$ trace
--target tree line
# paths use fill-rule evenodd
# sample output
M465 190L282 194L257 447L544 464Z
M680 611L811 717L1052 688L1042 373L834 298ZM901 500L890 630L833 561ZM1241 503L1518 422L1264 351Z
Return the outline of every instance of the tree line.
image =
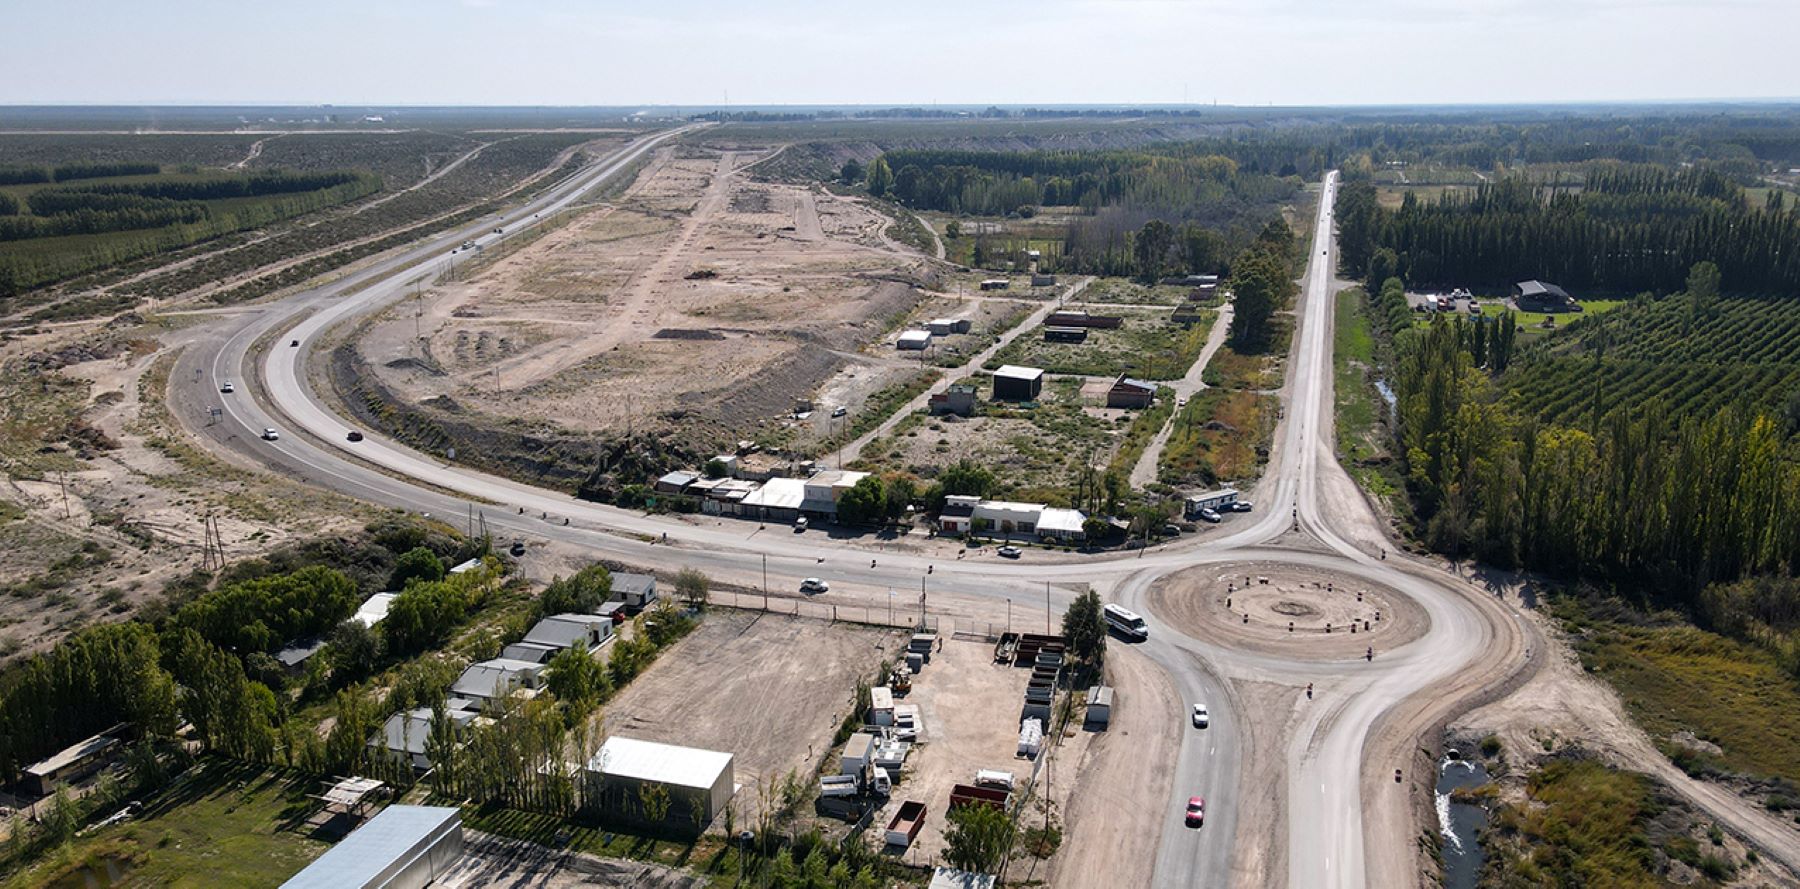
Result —
M13 185L61 182L74 180L139 175L152 175L160 173L162 168L159 164L151 163L118 162L114 163L94 162L90 163L75 163L52 166L14 166L0 167L0 185Z
M1583 189L1576 190L1558 182L1511 176L1424 202L1408 191L1397 211L1379 207L1372 182L1352 182L1343 187L1339 216L1345 268L1358 275L1373 273L1368 266L1380 249L1392 251L1399 275L1415 286L1494 286L1535 278L1598 291L1671 293L1680 290L1691 265L1711 261L1739 292L1789 295L1800 291L1800 210L1778 203L1754 208L1741 187L1714 170L1667 171L1599 164L1585 170Z
M228 211L210 210L196 221L165 224L159 227L106 232L106 237L72 247L49 250L34 250L30 240L10 242L19 246L0 247L0 297L161 252L172 250L241 230L266 225L364 197L381 189L380 178L360 173L350 180L314 191L264 193L263 200L235 205ZM14 217L0 217L0 227L19 221Z

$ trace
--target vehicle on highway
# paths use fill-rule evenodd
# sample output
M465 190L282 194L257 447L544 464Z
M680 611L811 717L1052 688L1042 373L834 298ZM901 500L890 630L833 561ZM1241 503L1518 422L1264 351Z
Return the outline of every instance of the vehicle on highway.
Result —
M220 392L229 394L235 391L233 382L230 380L226 380L220 387Z
M292 339L290 343L290 347L298 347L300 343L299 339Z
M793 526L795 533L800 533L805 531L808 527L809 522L807 518L803 516L796 518Z
M472 250L475 246L475 242L472 240L467 240L461 245L460 249L465 250Z
M798 589L804 593L824 593L829 591L829 584L825 581L818 578L811 577L803 579Z
M833 409L830 416L833 418L840 418L847 415L847 407L840 406Z
M1194 727L1203 729L1209 727L1209 713L1207 707L1201 704L1195 704L1192 709L1191 720Z
M1021 557L1022 551L1017 547L1009 545L1001 546L996 552L1003 557L1016 559Z
M1204 823L1204 811L1205 803L1203 797L1195 796L1189 799L1185 814L1185 824L1189 827L1201 827Z
M261 434L262 439L269 441L274 441L279 440L280 436L276 429L272 428L265 428Z
M352 430L347 433L347 440L351 442L359 442L364 440L364 436L360 431Z
M1144 641L1148 636L1148 627L1143 617L1121 606L1109 603L1103 607L1103 617L1109 628L1129 638Z
M1200 518L1211 523L1218 523L1222 521L1222 517L1219 512L1210 507L1202 507L1197 514Z

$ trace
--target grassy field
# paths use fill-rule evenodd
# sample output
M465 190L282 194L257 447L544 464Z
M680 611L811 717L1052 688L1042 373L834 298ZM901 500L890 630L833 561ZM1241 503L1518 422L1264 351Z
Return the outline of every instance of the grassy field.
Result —
M86 835L8 879L6 889L45 886L72 889L94 886L253 887L279 885L324 851L328 844L312 838L303 818L315 803L306 796L317 789L316 778L223 761L207 761L189 770L158 798L149 801L142 817Z
M1558 604L1558 613L1578 635L1577 647L1584 667L1616 688L1633 717L1678 765L1695 774L1726 772L1800 782L1800 697L1800 680L1784 672L1765 651L1670 620L1646 626L1590 618L1576 603L1566 601ZM1722 750L1717 756L1670 744L1672 733L1687 731Z
M1339 293L1336 306L1334 357L1334 385L1336 405L1336 432L1338 453L1347 470L1363 488L1388 503L1390 508L1404 508L1396 470L1391 463L1382 418L1387 406L1373 385L1372 371L1376 370L1375 343L1365 307L1366 297L1362 288L1351 288Z
M1156 305L1174 306L1184 301L1193 288L1173 285L1147 285L1125 278L1107 277L1097 279L1080 293L1080 300L1084 303Z
M1699 872L1697 879L1679 884L1707 886L1729 881L1738 866L1722 848L1694 837L1701 829L1686 813L1668 810L1649 779L1639 774L1611 769L1594 760L1558 758L1530 776L1526 788L1529 804L1499 805L1482 840L1488 856L1480 883L1485 886L1610 887L1673 886L1670 861L1678 861Z
M1515 311L1515 322L1519 328L1521 344L1537 339L1574 320L1608 312L1628 304L1628 300L1582 300L1583 312L1578 315ZM1490 317L1496 316L1510 309L1501 303L1490 301L1482 306L1482 315ZM1555 319L1552 327L1545 327L1545 321ZM1429 325L1429 318L1424 324Z
M1041 368L1050 373L1095 376L1115 376L1121 373L1148 380L1171 380L1183 376L1197 358L1205 343L1212 319L1187 327L1172 324L1162 310L1123 310L1124 322L1118 329L1093 329L1084 343L1044 342L1041 330L1026 331L986 363L988 371L1008 363Z

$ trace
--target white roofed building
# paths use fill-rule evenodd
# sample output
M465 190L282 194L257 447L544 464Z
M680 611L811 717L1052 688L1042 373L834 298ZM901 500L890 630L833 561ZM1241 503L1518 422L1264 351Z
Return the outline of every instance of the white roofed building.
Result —
M733 755L727 753L614 736L607 740L585 768L590 782L589 800L598 799L606 813L645 820L639 797L644 786L660 786L668 792L670 805L664 821L667 826L694 826L698 813L700 825L708 824L722 812L735 792Z

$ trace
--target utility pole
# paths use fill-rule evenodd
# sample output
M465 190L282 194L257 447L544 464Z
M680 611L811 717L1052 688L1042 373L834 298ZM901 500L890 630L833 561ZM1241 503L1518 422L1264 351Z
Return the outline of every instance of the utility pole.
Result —
M1045 584L1046 596L1046 635L1051 634L1051 613L1050 592L1051 584L1047 580Z
M768 588L767 565L767 557L765 552L762 557L763 588L764 610L767 611L768 607Z

